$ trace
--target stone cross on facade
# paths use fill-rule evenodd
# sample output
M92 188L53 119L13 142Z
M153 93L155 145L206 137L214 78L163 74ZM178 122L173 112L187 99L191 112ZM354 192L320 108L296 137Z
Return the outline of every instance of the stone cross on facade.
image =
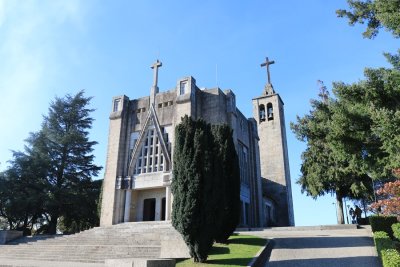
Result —
M157 60L151 67L154 71L154 78L153 87L157 87L158 79L158 68L162 66L162 62L160 62L157 58Z
M262 66L260 67L265 67L266 65L267 72L268 84L271 84L270 73L269 66L276 63L274 62L276 61L269 61L268 57L266 57L266 61L260 65Z

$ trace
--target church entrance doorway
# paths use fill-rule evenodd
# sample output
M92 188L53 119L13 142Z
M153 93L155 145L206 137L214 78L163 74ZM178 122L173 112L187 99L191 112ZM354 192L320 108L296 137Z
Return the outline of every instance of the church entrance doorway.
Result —
M149 198L151 199L146 199L144 200L143 211L143 221L155 221L155 217L156 199L154 198Z
M162 198L161 213L161 220L165 220L166 210L166 198L164 198L166 197Z

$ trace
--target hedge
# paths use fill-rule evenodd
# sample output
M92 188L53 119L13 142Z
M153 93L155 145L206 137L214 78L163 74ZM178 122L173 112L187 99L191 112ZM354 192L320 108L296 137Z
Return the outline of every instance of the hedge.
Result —
M400 265L400 255L398 251L394 249L386 249L381 252L382 255L382 259L383 267L399 267Z
M383 265L383 267L399 267L400 265L400 256L399 252L395 249L394 250L393 242L390 238L388 234L386 232L378 231L374 233L374 241L378 254L382 261Z
M391 249L393 249L393 243L391 239L387 233L382 231L378 231L374 233L374 240L375 246L377 250L379 257L382 258L382 250Z
M393 235L396 239L400 241L400 223L396 223L392 225Z
M393 232L391 226L396 223L398 222L396 216L378 216L374 215L376 216L372 216L368 219L370 220L371 228L374 233L380 231L382 231L388 233L389 237L392 238L393 238Z

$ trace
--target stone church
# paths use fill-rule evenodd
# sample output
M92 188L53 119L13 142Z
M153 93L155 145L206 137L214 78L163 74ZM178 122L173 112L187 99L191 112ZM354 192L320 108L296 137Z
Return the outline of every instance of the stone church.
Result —
M186 77L179 79L172 89L160 92L158 85L158 70L163 64L157 60L152 66L154 77L149 96L131 100L125 95L113 97L110 118L107 158L104 181L100 225L105 226L127 222L170 220L173 198L170 187L173 176L174 127L180 123L182 116L188 115L195 119L201 118L212 124L228 124L233 130L233 137L240 164L241 190L240 189L241 209L240 227L294 226L293 209L284 113L284 102L274 90L270 80L269 67L275 62L267 60L261 66L267 68L268 80L262 94L252 100L253 108L253 118L246 118L236 106L236 96L232 90L222 90L218 88L200 88L193 77Z

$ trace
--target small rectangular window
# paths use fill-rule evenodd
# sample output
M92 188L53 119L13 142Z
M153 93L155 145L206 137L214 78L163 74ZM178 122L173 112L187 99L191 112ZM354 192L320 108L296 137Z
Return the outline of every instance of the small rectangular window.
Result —
M158 108L162 108L162 103L159 103L158 106Z
M187 82L185 81L183 82L181 82L180 85L180 95L182 95L186 93L186 88Z
M173 105L173 101L169 101L168 104L168 106L172 106Z
M117 112L119 109L119 107L120 99L115 99L114 101L113 112Z

